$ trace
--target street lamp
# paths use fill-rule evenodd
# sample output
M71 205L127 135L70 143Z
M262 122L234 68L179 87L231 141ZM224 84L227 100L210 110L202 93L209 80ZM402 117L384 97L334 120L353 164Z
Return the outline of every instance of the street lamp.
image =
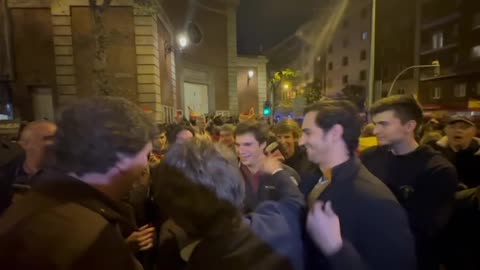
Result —
M392 83L388 92L387 96L389 96L392 94L394 86L397 80L407 71L411 69L418 68L432 68L432 67L436 68L440 68L440 64L439 61L433 61L431 65L416 65L408 67L401 71L395 78ZM436 75L440 74L439 73L439 71L435 71Z
M249 70L248 73L248 78L251 79L253 78L255 73L254 72L253 70Z
M289 89L289 85L288 84L284 84L284 86L283 86L285 90L288 90Z
M184 34L182 34L178 36L178 43L181 49L183 49L188 46L189 41L188 37Z

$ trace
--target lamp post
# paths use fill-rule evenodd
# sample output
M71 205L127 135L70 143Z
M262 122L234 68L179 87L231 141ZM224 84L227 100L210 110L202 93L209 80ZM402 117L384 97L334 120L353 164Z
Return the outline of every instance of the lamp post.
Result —
M408 67L403 70L396 76L391 85L388 92L387 96L389 96L392 94L394 86L397 80L407 71L411 69L418 68L429 68L436 67L434 68L440 67L440 65L439 61L433 61L431 65L416 65ZM436 74L437 76L439 72L436 72Z
M376 9L377 5L376 0L372 0L371 29L370 57L369 76L368 82L367 105L367 109L368 107L369 109L373 102L374 90L374 80L375 64L375 60L376 26Z

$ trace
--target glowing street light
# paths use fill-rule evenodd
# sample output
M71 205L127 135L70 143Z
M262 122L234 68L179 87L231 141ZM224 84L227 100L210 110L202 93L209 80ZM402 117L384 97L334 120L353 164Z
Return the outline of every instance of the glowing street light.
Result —
M178 40L179 45L181 49L182 49L188 46L189 41L188 37L184 34L180 34L182 35L179 35Z
M251 79L253 78L255 73L254 72L253 70L249 70L248 73L248 78Z
M288 84L284 84L284 86L283 86L285 90L288 90L289 89L289 85Z

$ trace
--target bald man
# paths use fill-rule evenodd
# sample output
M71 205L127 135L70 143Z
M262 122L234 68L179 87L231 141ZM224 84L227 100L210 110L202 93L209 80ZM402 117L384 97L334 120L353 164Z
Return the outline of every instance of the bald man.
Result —
M8 163L0 168L0 215L11 203L13 194L26 191L33 181L35 176L41 173L45 165L46 159L46 150L47 146L53 143L53 139L56 131L56 125L48 121L36 121L28 124L23 130L18 143L24 149L24 154Z

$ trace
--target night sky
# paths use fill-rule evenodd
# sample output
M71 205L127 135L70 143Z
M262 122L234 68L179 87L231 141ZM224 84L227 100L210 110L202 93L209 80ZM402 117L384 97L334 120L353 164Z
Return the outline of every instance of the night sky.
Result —
M315 7L319 6L327 0L241 0L237 13L238 31L238 51L240 55L250 55L261 54L261 49L266 50L291 35L304 23L313 15Z

